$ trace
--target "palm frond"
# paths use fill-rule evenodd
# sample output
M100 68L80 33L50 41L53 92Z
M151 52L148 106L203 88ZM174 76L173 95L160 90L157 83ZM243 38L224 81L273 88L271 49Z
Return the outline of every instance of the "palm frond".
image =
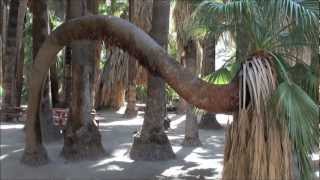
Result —
M317 143L319 136L318 121L319 113L319 109L315 103L297 84L284 81L278 87L276 91L271 100L270 106L274 115L277 115L277 119L282 123L283 127L287 127L290 138L293 142L294 146L294 150L298 158L298 163L300 170L301 175L303 180L311 179L312 175L312 170L308 155L311 153L314 147Z
M312 98L315 102L318 98L319 83L319 79L317 76L308 65L299 63L296 64L296 65L289 69L290 76L296 84L297 84Z
M319 15L319 2L315 0L300 1L294 0L271 0L271 4L274 4L278 11L285 14L286 15L296 23L296 25L301 25L304 27L316 26L320 22L318 21Z

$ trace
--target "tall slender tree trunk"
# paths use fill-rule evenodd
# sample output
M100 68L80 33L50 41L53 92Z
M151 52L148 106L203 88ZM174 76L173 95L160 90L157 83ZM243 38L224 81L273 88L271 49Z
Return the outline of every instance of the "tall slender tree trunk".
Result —
M7 2L2 0L0 2L0 85L2 89L3 87L3 73L4 61L5 43L6 29L5 31L6 23L6 16L7 10L6 12ZM2 96L0 96L0 102L2 105ZM1 116L0 118L1 120Z
M50 68L50 75L51 89L52 103L52 107L54 107L54 108L59 106L59 84L57 74L57 65L55 62Z
M188 102L187 108L185 126L185 135L184 140L182 144L185 146L200 146L201 142L199 138L199 134L198 127L197 117L193 109L195 108L190 104ZM186 67L189 71L195 75L196 75L197 67L197 53L196 55L197 49L196 42L192 40L190 40L184 48L184 56L182 56L183 61L187 62L186 63Z
M27 127L33 125L26 123L26 145L23 156L21 161L26 164L34 166L42 165L48 163L49 159L46 150L43 145L43 141L51 141L59 137L59 132L57 128L53 125L51 107L49 89L49 78L48 74L46 79L43 83L43 88L41 94L41 100L37 103L40 103L40 109L37 113L37 117L35 122L34 128ZM47 8L47 4L46 0L42 0L38 1L31 1L31 9L33 16L32 32L33 42L33 48L32 52L34 60L41 46L45 39L48 35L49 31L48 20Z
M67 160L94 159L106 154L101 142L101 136L97 126L94 122L94 117L91 113L93 109L93 90L92 86L93 82L94 66L96 56L95 53L96 41L81 40L83 41L75 41L71 43L72 53L71 57L72 59L72 90L71 107L70 105L71 112L64 135L64 145L62 150L62 154ZM88 6L86 0L75 0L71 1L68 1L70 9L70 18L73 18L86 15Z
M203 55L202 53L202 59L201 76L204 77L215 71L215 48L216 42L215 37L206 37L201 43ZM222 127L218 122L215 114L210 112L207 112L201 116L201 119L199 124L199 128L204 129L221 129Z
M194 75L198 74L197 73L197 63L198 65L197 58L197 44L195 40L187 35L186 29L185 25L190 21L191 16L196 7L192 1L177 0L174 11L174 17L175 25L177 33L177 42L178 52L179 52L178 56L182 65L190 72ZM182 112L186 111L185 134L184 140L182 144L188 146L197 146L202 145L199 138L197 117L193 111L193 106L186 102L180 97L180 104L178 108L179 111Z
M152 4L152 0L129 0L129 18L131 22L139 27L148 33L151 29ZM127 100L128 102L125 114L125 117L129 118L133 118L137 115L136 104L136 87L138 78L137 77L139 74L138 65L136 61L133 57L129 57L128 74L128 79Z
M119 110L121 106L123 106L125 102L125 90L127 89L128 75L128 67L129 55L123 50L116 46L108 46L108 42L105 42L105 46L107 54L107 59L102 72L101 71L97 89L95 99L95 107L99 109L104 108L110 108L113 110ZM114 15L116 11L116 1L112 0L110 4L110 15ZM128 19L128 17L124 17L122 18ZM127 14L125 11L123 14Z
M96 107L100 109L101 108L112 108L113 110L117 110L124 105L125 97L125 89L127 85L128 73L127 75L129 55L118 47L113 46L107 48L108 56L100 78L99 87L96 98Z
M57 140L62 138L58 127L53 124L52 113L52 105L50 73L49 71L46 79L44 84L44 88L42 94L40 115L41 133L42 137L45 142L49 142ZM33 16L32 32L33 40L33 58L35 58L40 48L48 35L50 31L49 26L49 20L47 6L47 0L41 0L36 2L32 1L31 9Z
M15 113L15 107L20 107L20 102L19 89L19 80L22 80L21 68L23 65L23 59L21 59L22 39L23 35L24 17L26 12L27 4L26 0L19 1L13 0L10 3L9 19L8 26L7 31L8 29L7 35L6 48L5 55L3 63L4 72L4 101L2 106L4 113L2 119L8 121L14 120L11 114Z
M63 88L63 99L62 106L66 108L70 106L71 98L71 82L72 78L71 69L71 55L72 51L70 46L66 46L65 49L64 53L65 58L64 65L64 71Z
M56 108L59 104L59 85L57 71L57 63L55 63L51 65L50 70L50 75L51 94L52 100L51 98L52 103L52 107ZM53 26L53 22L51 22L51 18L49 18L49 22L50 32L52 31L54 27Z
M143 123L141 132L139 132L135 135L133 144L130 153L130 158L138 160L164 160L173 159L175 156L168 138L164 131L164 120L166 115L165 86L165 82L155 73L148 73L148 94L146 108L146 112ZM162 46L167 50L168 38L169 25L170 7L170 0L154 0L153 5L152 28L150 33L153 38Z
M66 45L64 51L64 70L63 75L64 73L63 82L63 99L62 106L66 108L67 108L70 106L71 100L71 85L72 77L71 68L72 50L70 46L71 45ZM65 21L67 21L71 19L71 13L70 15L71 10L70 1L72 0L66 0L66 5L65 12L66 16L65 17Z

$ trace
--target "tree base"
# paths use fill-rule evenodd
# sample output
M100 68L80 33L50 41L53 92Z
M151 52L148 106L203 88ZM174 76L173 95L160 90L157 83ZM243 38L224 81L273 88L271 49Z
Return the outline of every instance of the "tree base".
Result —
M41 145L37 145L39 146L35 149L30 150L26 149L25 148L24 153L21 160L22 163L29 166L35 166L33 167L41 166L47 164L48 164L49 160L46 149Z
M200 122L198 126L201 129L214 129L216 130L221 129L223 128L216 119L216 118L215 114L211 113L207 113L203 115Z
M144 139L139 135L141 134L136 134L134 137L134 141L130 151L130 158L134 160L149 161L157 161L174 159L175 155L173 151L170 143L168 138L165 133L160 133L162 134L155 134L151 135L148 139Z
M70 130L67 129L65 133L64 144L61 154L66 160L74 161L83 160L94 160L98 159L107 154L105 151L101 142L101 136L97 127L92 123L88 124L90 125L84 126L82 127L75 132L72 132L71 128L70 126Z
M185 137L183 143L182 141L182 146L189 147L197 147L202 146L202 144L199 138L197 137L198 138Z
M126 109L124 116L124 117L129 119L134 118L138 115L138 111L136 110L130 109Z

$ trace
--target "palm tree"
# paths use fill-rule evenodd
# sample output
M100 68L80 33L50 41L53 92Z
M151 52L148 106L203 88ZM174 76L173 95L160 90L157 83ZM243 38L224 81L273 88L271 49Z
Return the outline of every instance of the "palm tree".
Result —
M142 127L141 132L139 132L135 135L134 140L132 147L130 151L130 158L137 160L164 160L173 159L175 156L168 138L164 131L164 127L163 125L166 114L165 87L165 83L162 78L152 72L149 71L148 78L148 94L146 106L146 113L144 117L144 121ZM169 26L170 8L170 0L153 0L152 17L152 28L150 34L160 45L167 49L168 39Z
M319 26L319 8L316 1L308 0L303 1L285 0L272 0L268 1L260 0L242 0L223 3L212 1L206 1L201 4L197 12L195 24L199 25L200 29L209 30L218 34L228 30L234 35L237 46L237 54L235 62L229 64L240 72L239 110L235 114L234 121L227 131L224 162L223 179L292 179L296 176L300 176L300 179L312 179L312 170L308 157L319 138L319 132L317 128L317 121L319 110L314 100L317 99L318 94L317 89L319 81L312 68L296 55L294 50L306 47L316 49L319 45L317 30ZM225 67L207 79L215 82L218 78L226 75L232 77L231 72ZM294 174L294 163L296 159L296 166L300 170L298 174Z

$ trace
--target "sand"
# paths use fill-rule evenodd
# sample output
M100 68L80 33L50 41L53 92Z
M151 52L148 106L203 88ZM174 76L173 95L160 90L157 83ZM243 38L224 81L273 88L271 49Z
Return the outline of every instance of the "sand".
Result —
M132 179L137 180L168 179L200 179L204 177L206 179L220 179L223 165L224 130L200 130L200 136L203 146L195 148L181 146L184 135L184 126L185 116L181 115L171 114L168 116L172 119L171 128L167 133L177 157L174 160L149 162L145 161L134 161L129 158L128 154L132 141L133 132L137 130L141 125L143 121L143 113L140 112L139 117L132 119L127 119L123 118L123 109L117 112L108 111L98 112L99 127L102 137L103 144L109 155L94 161L66 162L59 154L62 148L63 140L62 140L45 145L51 160L49 164L40 167L34 168L26 166L20 163L20 159L22 155L24 146L24 139L23 124L19 123L3 123L0 125L1 133L0 157L1 167L1 180L8 180L26 179L35 180L41 179L74 180L94 180L98 179L119 180L128 180ZM223 124L226 124L228 119L226 116L219 116L218 120Z

